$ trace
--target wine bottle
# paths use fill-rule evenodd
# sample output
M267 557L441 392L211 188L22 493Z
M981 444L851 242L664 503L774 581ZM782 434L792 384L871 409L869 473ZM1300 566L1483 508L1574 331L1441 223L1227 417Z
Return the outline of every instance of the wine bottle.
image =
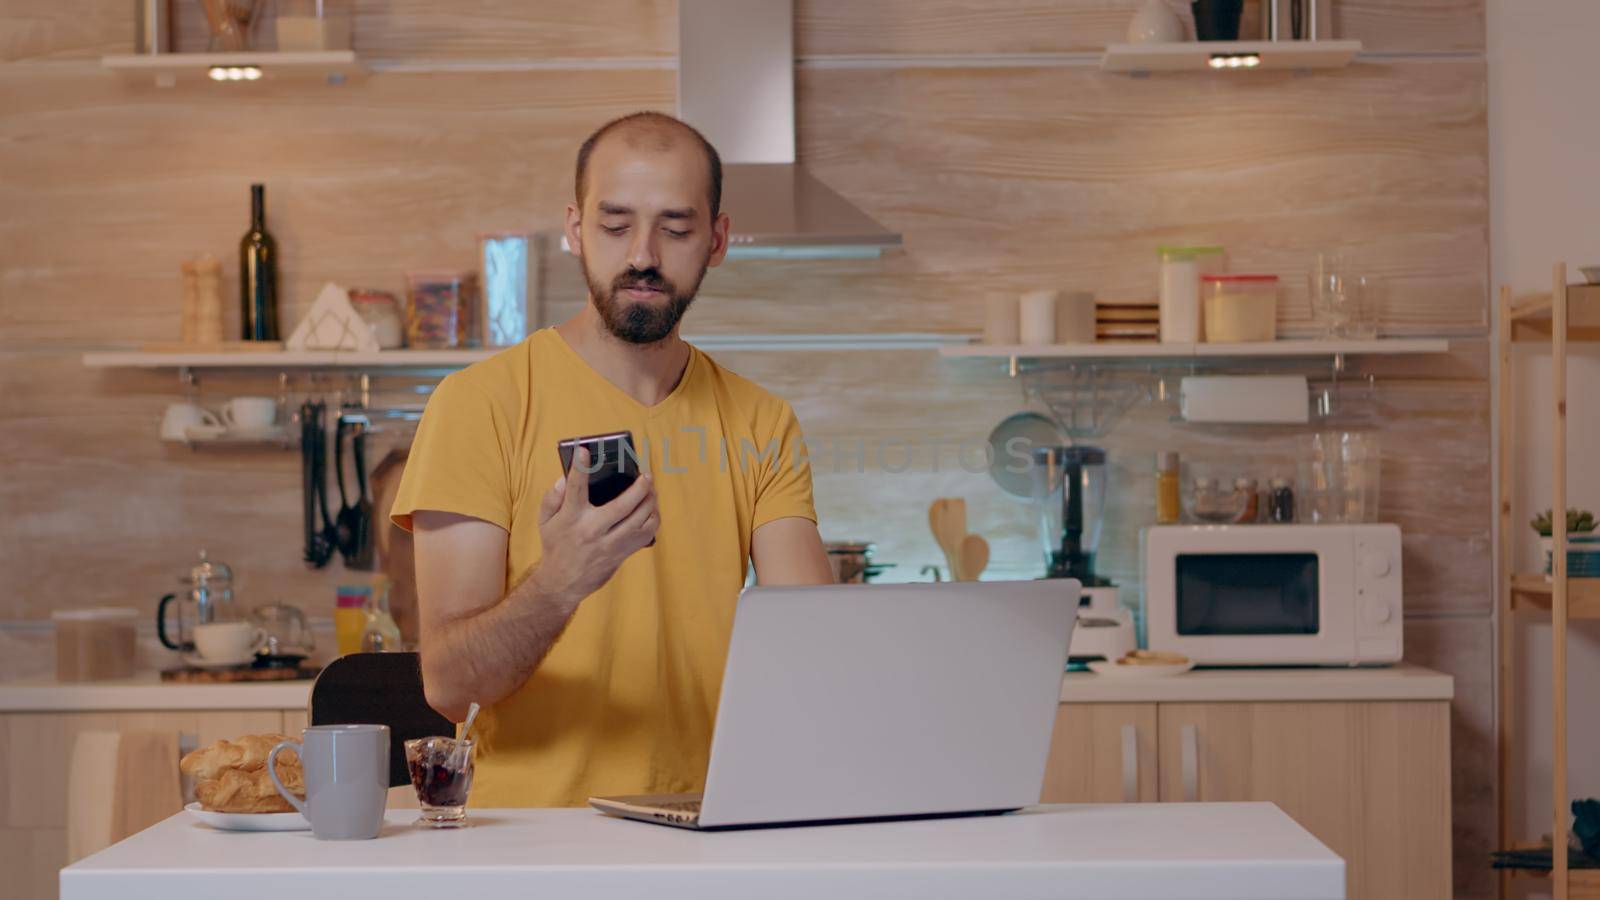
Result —
M252 214L251 228L240 241L240 267L242 336L245 341L279 341L277 301L277 254L275 242L266 229L264 219L264 185L251 184Z

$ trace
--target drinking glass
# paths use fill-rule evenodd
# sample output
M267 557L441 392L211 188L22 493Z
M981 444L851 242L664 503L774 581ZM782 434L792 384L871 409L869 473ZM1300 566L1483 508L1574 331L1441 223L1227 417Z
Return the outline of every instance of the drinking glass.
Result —
M1299 464L1300 498L1302 520L1317 523L1368 523L1378 521L1381 457L1377 435L1368 433L1331 431L1309 435L1304 439Z
M1310 303L1315 320L1322 326L1324 338L1372 339L1377 336L1377 313L1379 282L1374 276L1359 272L1349 255L1341 252L1319 254L1310 272L1308 283Z
M473 741L440 736L407 740L404 745L410 778L417 792L421 814L416 823L419 827L446 828L463 827L466 823L466 805L473 775Z

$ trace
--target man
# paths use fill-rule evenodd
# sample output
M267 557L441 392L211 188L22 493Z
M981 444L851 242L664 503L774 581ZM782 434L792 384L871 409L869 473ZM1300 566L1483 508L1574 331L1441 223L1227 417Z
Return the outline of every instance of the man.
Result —
M592 795L701 790L736 600L751 562L761 584L811 584L833 580L818 532L800 430L788 404L722 367L679 338L678 326L708 267L720 264L727 250L729 218L720 211L721 167L717 153L696 130L664 114L640 113L606 124L584 143L577 158L575 202L567 207L564 235L583 265L590 301L577 316L444 380L428 403L391 513L396 524L414 531L423 674L429 704L457 722L474 700L486 707L478 719L475 805L572 806ZM588 502L588 458L582 451L564 474L556 445L565 438L630 430L647 473L617 498L597 508Z

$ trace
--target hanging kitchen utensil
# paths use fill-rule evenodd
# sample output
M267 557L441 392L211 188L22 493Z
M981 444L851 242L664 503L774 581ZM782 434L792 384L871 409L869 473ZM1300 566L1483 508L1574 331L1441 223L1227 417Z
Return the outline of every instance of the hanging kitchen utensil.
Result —
M309 562L317 569L325 566L335 551L337 544L337 529L329 513L326 479L326 455L325 404L320 401L313 404L311 438L314 449L312 464L312 475L322 527L314 536Z
M373 506L368 486L366 464L366 445L369 435L364 427L358 424L353 427L352 446L358 492L352 523L354 534L354 551L346 560L346 568L373 570L375 562L373 531Z
M339 509L335 521L336 533L335 544L348 565L357 551L358 508L350 500L345 478L345 435L352 425L341 416L336 421L334 436L336 482L339 490Z
M303 561L317 567L318 541L320 534L320 525L316 517L316 487L314 475L315 450L313 434L315 409L314 404L308 401L300 406L299 413L301 432L300 448L302 457L303 519Z

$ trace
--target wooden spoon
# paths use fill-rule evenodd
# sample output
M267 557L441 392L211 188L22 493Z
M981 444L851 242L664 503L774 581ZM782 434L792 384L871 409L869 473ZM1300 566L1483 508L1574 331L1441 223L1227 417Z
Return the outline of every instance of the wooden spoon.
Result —
M982 536L975 534L967 534L962 539L959 550L959 568L962 580L977 581L989 561L990 551L988 543Z
M960 543L966 531L965 523L966 519L964 498L938 498L930 505L929 516L930 528L936 541L945 555L950 571L952 580L960 580L958 569L960 550Z

